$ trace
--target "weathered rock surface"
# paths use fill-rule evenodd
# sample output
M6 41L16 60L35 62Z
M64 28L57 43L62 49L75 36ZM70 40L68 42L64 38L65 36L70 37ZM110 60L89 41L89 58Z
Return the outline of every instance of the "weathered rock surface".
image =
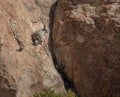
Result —
M64 67L63 71L69 80L73 82L78 93L80 97L120 97L120 0L59 0L56 12L53 30L52 35L53 48L53 52L55 55L59 64L56 64L58 69L60 69L62 63L62 68Z
M49 19L49 15L50 7L54 4L55 0L0 0L0 97L30 97L34 94L33 93L46 87L51 87L55 89L57 90L55 91L64 91L63 84L61 79L59 75L55 69L52 60L51 55L48 49L48 34L46 35L46 39L42 45L34 46L32 45L31 34L37 30L41 29L43 28L43 24L44 22L48 30ZM20 40L24 47L22 51L15 51L19 49L19 44L18 40Z

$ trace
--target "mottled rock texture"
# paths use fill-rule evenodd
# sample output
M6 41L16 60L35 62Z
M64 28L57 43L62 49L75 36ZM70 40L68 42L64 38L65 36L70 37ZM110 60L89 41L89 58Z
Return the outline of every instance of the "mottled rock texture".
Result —
M44 42L40 45L36 46L32 45L31 34L35 32L35 31L43 28L43 22L46 26L48 30L49 20L49 14L51 6L54 4L55 0L0 0L0 97L32 97L33 93L41 90L46 87L51 87L55 89L57 91L64 91L62 80L54 67L51 56L48 46L48 33ZM16 51L18 50L21 43L25 46L24 47L22 51Z
M57 59L58 63L56 66L58 70L62 67L63 68L61 72L65 72L64 73L69 80L73 83L80 97L120 97L120 0L59 0L57 8L55 15L55 19L52 33L53 51L54 54Z

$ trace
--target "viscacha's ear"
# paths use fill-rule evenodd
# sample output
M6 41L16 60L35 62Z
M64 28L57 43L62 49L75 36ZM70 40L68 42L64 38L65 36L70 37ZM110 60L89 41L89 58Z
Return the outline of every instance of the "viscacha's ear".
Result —
M46 30L46 27L44 23L44 26L42 30Z

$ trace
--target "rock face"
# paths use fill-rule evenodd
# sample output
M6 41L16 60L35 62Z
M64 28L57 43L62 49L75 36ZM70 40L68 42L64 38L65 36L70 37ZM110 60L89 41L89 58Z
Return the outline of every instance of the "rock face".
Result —
M46 87L50 87L56 89L56 91L64 91L63 84L63 83L59 75L54 67L49 49L48 48L48 35L47 33L46 38L44 42L40 45L36 46L32 45L31 34L37 30L42 29L43 27L43 22L46 26L48 30L50 7L54 4L55 0L1 0L0 3L0 97L32 97L33 93ZM20 46L24 47L22 51L18 51Z
M53 48L53 52L59 64L56 64L56 66L59 70L61 67L65 67L62 70L66 76L74 85L80 97L120 97L120 43L120 0L59 0L55 16L55 18L52 35Z

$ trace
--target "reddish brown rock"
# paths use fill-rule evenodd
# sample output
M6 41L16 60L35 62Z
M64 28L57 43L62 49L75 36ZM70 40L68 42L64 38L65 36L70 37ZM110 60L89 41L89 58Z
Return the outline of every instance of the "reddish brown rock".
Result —
M55 0L1 0L0 3L0 97L32 97L33 93L41 90L46 87L50 87L55 89L57 91L64 91L63 84L61 79L59 75L55 69L52 60L51 55L48 48L48 34L46 35L46 39L42 45L40 45L36 46L32 45L31 34L35 32L35 31L43 28L43 24L44 22L48 30L49 18L49 13L50 7L54 4ZM22 51L16 51L18 50L21 43L25 46L24 47Z
M53 30L52 36L53 46L53 51L57 59L58 62L62 64L64 68L62 72L64 72L69 80L73 82L78 93L80 97L119 97L120 95L120 0L59 0L56 12Z

